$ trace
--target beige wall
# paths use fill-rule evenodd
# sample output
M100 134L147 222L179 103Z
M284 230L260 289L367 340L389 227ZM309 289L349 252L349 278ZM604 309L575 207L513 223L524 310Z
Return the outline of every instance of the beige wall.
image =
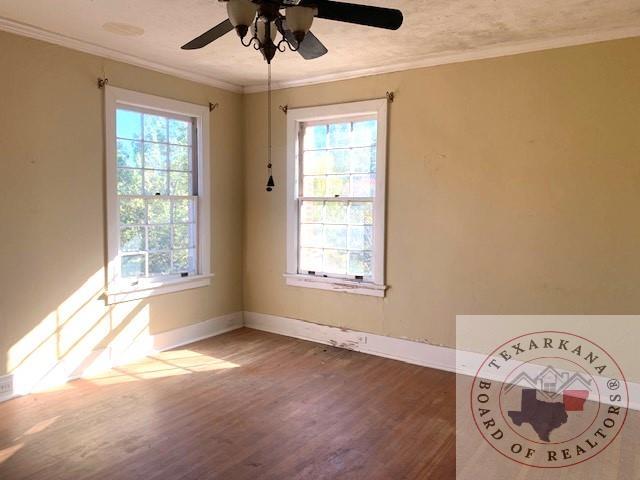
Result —
M391 287L385 299L285 286L282 274L285 269L285 116L274 112L274 171L278 188L271 194L265 192L265 94L245 95L246 161L246 201L244 310L290 317L399 337L405 337L454 346L456 314L634 314L640 309L640 227L637 211L640 195L640 38L631 39L430 68L274 92L274 105L309 106L380 97L388 90L397 93L389 115L387 243L387 284Z
M29 39L0 32L0 375L17 362L64 357L83 344L93 347L127 339L143 328L154 334L239 310L274 314L387 335L455 346L455 314L634 314L640 305L640 224L634 211L640 197L640 38L431 68L274 92L274 160L277 189L266 193L266 96L262 93L243 96ZM216 274L211 287L161 296L108 309L102 300L105 253L104 208L104 152L102 94L94 82L105 73L116 86L202 104L214 101L221 105L212 116L213 270ZM285 268L285 119L276 105L307 106L380 97L389 89L397 94L390 110L388 175L387 282L391 286L385 299L285 286L282 275Z
M0 32L0 312L0 375L6 372L5 365L31 361L45 369L55 357L64 358L78 348L108 343L120 335L120 342L125 342L143 328L154 334L242 309L242 248L243 182L242 100L240 95L44 43ZM211 100L221 105L211 116L212 193L212 268L216 275L210 287L161 296L109 309L100 298L104 284L105 240L103 92L96 87L96 79L104 73L115 86L205 105Z

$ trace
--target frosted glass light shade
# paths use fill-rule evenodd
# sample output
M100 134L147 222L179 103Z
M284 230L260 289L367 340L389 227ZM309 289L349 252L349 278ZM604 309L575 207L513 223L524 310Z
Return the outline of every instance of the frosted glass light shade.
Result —
M257 5L249 0L229 0L227 3L227 10L229 19L234 27L241 26L249 26L253 23L257 10Z
M288 27L295 34L297 39L299 34L303 39L306 33L310 30L316 12L316 8L295 6L286 8L286 19Z

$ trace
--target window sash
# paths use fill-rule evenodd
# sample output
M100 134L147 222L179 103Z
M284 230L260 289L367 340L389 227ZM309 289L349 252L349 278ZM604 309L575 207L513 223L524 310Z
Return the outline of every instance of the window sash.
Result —
M178 247L178 249L187 249L197 248L198 240L197 230L198 222L198 196L179 196L123 195L118 197L119 200L123 199L128 200L132 199L151 200L159 199L172 201L173 200L191 200L193 207L193 220L185 222L175 221L173 217L174 213L171 207L169 211L170 219L169 223L148 223L148 206L145 204L145 209L146 223L130 223L124 224L119 222L118 229L133 227L178 226L192 225L196 231L194 235L194 245L187 247ZM171 248L168 250L165 249L153 250L148 249L136 251L122 251L119 244L119 254L123 255L138 254L145 252L155 253L165 251L175 250L173 242L173 234L171 237ZM148 238L146 243L148 244Z
M373 232L372 246L371 249L357 250L359 249L350 249L347 244L347 248L315 247L303 247L298 240L297 257L298 273L311 275L319 277L369 281L373 280L375 265L372 265L372 270L370 275L341 274L319 270L314 270L312 274L310 270L304 270L300 268L301 262L301 252L302 248L315 248L323 250L334 250L347 252L347 255L352 252L371 252L373 262L375 262L374 250L375 248L375 223L359 225L352 225L349 223L330 223L320 222L306 223L301 221L303 203L308 201L317 202L328 202L343 203L347 205L351 203L370 203L374 208L374 198L370 197L362 198L336 197L298 197L298 239L300 239L302 226L303 224L314 225L347 226L367 226L372 228Z
M193 116L184 115L150 107L145 107L118 102L115 106L114 119L117 117L117 110L123 110L135 112L145 115L152 115L164 117L168 120L176 120L190 123L190 133L188 143L184 144L171 143L167 134L167 142L161 142L144 139L144 120L141 119L142 123L141 128L142 138L137 139L117 136L117 123L114 132L115 144L118 140L138 142L143 144L165 145L168 147L186 147L190 149L191 155L190 162L191 170L179 170L171 169L170 160L167 158L168 169L147 168L143 163L141 168L127 166L121 167L116 164L117 169L121 169L141 170L143 173L143 190L144 188L144 171L157 171L171 173L187 173L191 174L191 187L193 195L198 195L199 183L198 175L199 153L200 140L198 137L198 119Z
M373 114L363 113L359 114L355 113L357 114L353 114L336 118L326 119L306 120L302 122L298 122L300 126L314 126L329 125L343 123L350 123L369 120L377 120L377 115Z
M111 304L210 285L211 271L211 207L209 151L210 143L209 135L210 113L207 106L156 96L106 85L104 98L105 118L107 246L107 302ZM120 205L126 198L141 197L142 201L165 200L181 196L161 195L136 195L143 192L131 191L134 195L118 196L118 179L117 142L126 140L154 145L159 142L142 138L130 139L125 137L142 135L136 123L131 124L135 131L122 130L118 132L116 126L118 109L162 116L169 119L191 122L191 139L186 139L180 146L191 148L191 173L193 181L193 189L190 193L197 198L190 201L191 227L183 227L184 223L168 224L152 233L163 235L153 237L157 241L153 246L164 248L168 243L166 233L176 234L175 239L186 245L184 228L189 228L196 234L190 236L189 245L196 244L191 256L193 263L187 278L177 274L132 278L121 278L121 248ZM134 229L124 233L124 249L139 249L144 239L147 248L147 240L142 238L147 232L133 225ZM142 259L137 258L125 264L126 273L133 274L140 270ZM137 204L134 209L126 212L131 214L126 221L141 222L143 212ZM168 149L175 148L176 140L170 142L169 136L177 132L170 123L164 139ZM166 271L166 258L155 257L161 262L156 264L160 271ZM185 262L184 253L177 249L175 260ZM127 164L139 166L138 161ZM155 216L154 220L167 220ZM165 171L169 174L170 162ZM144 222L148 221L145 210ZM160 139L153 135L149 138ZM183 174L187 170L178 170Z
M342 196L334 197L336 196L328 197L311 197L299 196L297 200L308 201L319 201L325 202L329 201L342 202L375 202L375 196L371 197L354 197Z
M304 161L305 153L310 152L344 150L350 150L356 148L372 148L377 147L377 131L376 135L376 143L365 145L334 147L328 147L316 149L305 149L304 142L305 131L307 127L328 126L336 124L360 122L370 120L378 120L376 115L364 114L360 115L356 114L351 116L338 119L299 122L297 127L298 151L297 179L298 183L297 210L297 273L329 278L357 280L368 282L373 281L376 268L375 241L376 243L375 215L371 227L373 231L372 247L370 251L372 260L371 275L361 275L341 274L315 270L312 275L309 270L301 270L301 251L303 247L300 242L302 225L301 215L303 203L307 201L326 202L359 203L371 203L373 209L375 205L375 195L364 197L340 196L304 196ZM350 176L354 174L349 173L318 173L319 176ZM347 248L343 249L320 248L324 250L335 250L347 252L347 256L352 252L359 251L349 249L347 243ZM367 173L377 177L377 168L375 172Z
M191 174L191 190L194 195L161 195L153 194L131 195L122 195L115 192L119 204L121 200L138 199L145 201L145 223L123 224L118 214L117 235L118 239L117 258L118 268L116 281L120 283L136 284L176 278L181 278L183 272L174 272L174 251L180 250L194 251L193 266L193 272L190 267L185 270L193 275L199 273L198 223L197 166L197 149L198 141L196 121L193 117L168 113L161 110L124 105L120 106L116 105L115 111L116 121L115 129L117 133L117 114L118 110L137 112L141 114L141 139L121 137L116 134L115 141L122 140L139 142L143 145L148 144L166 145L168 150L172 146L188 147L190 151L189 170L172 170L168 151L166 161L167 168L162 169L154 168L146 168L144 160L140 168L135 167L119 166L116 158L116 171L125 170L137 170L142 172L142 189L145 190L145 171L165 172L167 176L166 190L170 193L170 176L171 172ZM190 129L187 144L177 144L171 143L167 124L167 131L166 142L161 142L145 139L145 128L144 115L152 115L164 118L168 121L173 119L188 123ZM129 227L144 227L144 249L136 251L122 251L122 229ZM169 222L154 224L149 223L147 200L170 200ZM170 249L149 250L149 226L168 226ZM144 256L144 271L142 275L129 277L123 276L121 271L123 258L128 256ZM193 210L192 222L174 222L173 200L187 199L192 200ZM175 225L193 225L189 235L193 235L193 246L178 249L174 248L174 229ZM150 274L149 269L149 254L169 253L169 273Z
M297 173L297 190L299 198L304 196L304 180L305 176L323 176L327 177L334 176L373 175L377 178L377 167L375 172L357 172L335 173L319 173L315 175L304 175L304 161L305 153L324 152L343 150L349 150L361 148L377 148L377 133L376 136L376 143L364 145L333 147L327 147L315 149L306 149L304 143L305 132L307 127L328 126L338 124L360 122L370 120L374 120L378 121L377 115L363 114L357 114L351 116L338 119L328 120L306 121L297 123L297 165L296 169ZM375 198L375 194L370 197L357 197L360 198ZM336 196L327 198L341 198ZM354 197L343 197L346 198L356 198ZM378 160L376 156L376 165Z
M199 243L198 226L198 196L131 195L117 196L119 202L123 200L139 199L145 201L145 216L144 223L122 223L118 217L118 263L121 268L122 257L140 255L145 255L145 274L137 277L123 277L119 271L117 280L122 283L130 283L162 280L163 279L180 278L182 273L191 269L173 272L173 252L181 250L194 251L194 271L188 271L191 276L199 273L198 262ZM144 228L144 250L122 250L122 230L126 228ZM169 221L161 223L149 223L149 206L146 202L150 200L166 200L171 202L169 208ZM169 227L169 248L149 249L149 227ZM171 272L164 274L149 274L149 254L157 254L169 251L170 255L169 263ZM191 216L191 221L175 221L172 200L190 200L192 209ZM186 226L190 228L189 237L192 243L185 247L175 247L174 240L174 226Z
M178 120L187 122L191 122L194 117L189 115L180 114L159 108L148 107L119 102L115 109L120 109L130 111L132 111L144 114L161 116L170 119ZM132 139L123 138L123 139L132 140ZM192 142L194 144L198 142Z
M385 287L385 220L386 186L387 124L387 99L370 100L313 107L293 108L289 110L287 117L287 233L286 278L289 285L338 290L367 295L384 296ZM317 214L309 218L307 211L302 211L301 204L305 201L332 202L368 202L372 207L373 221L371 226L373 231L372 246L367 233L366 248L371 247L372 276L353 281L355 275L326 274L325 281L317 270L315 275L307 275L300 269L301 235L302 214L305 213L305 220L318 219ZM303 162L305 153L317 152L317 148L305 149L304 129L315 126L357 122L376 119L377 125L375 144L372 139L368 141L356 136L347 148L375 148L375 173L371 172L375 186L372 196L352 196L317 196L310 192L305 196L304 188ZM319 150L340 150L344 147L336 147ZM309 239L321 240L317 233ZM313 147L323 145L314 141ZM315 265L319 265L319 259L315 257Z
M108 256L107 271L109 302L118 302L122 292L133 292L142 286L152 285L157 293L165 284L176 290L177 281L189 285L204 285L205 279L211 276L210 262L209 175L208 155L209 141L209 115L207 107L108 86L105 90L105 117L107 165L107 242ZM190 150L190 170L175 170L167 158L166 169L144 168L144 163L133 162L129 166L142 172L158 171L166 173L167 177L173 172L191 175L192 195L160 195L150 194L118 195L118 169L126 169L127 165L119 166L117 144L121 141L139 142L139 146L146 144L165 144L166 148L185 147ZM122 258L133 255L146 255L158 253L162 250L149 250L150 233L162 234L154 246L164 250L171 244L170 266L172 261L184 261L184 255L188 251L189 265L189 279L182 277L181 272L132 277L122 277ZM176 222L172 217L174 212L172 203L170 213L170 223L150 224L145 203L144 218L129 217L129 220L139 223L123 224L120 217L121 202L128 199L139 199L145 202L156 200L170 201L190 199L190 222ZM168 121L175 120L187 122L188 135L182 143L170 141L173 127L169 122L162 142L144 139L144 117L139 129L136 121L131 125L137 130L130 132L118 131L118 110L161 116ZM169 271L166 263L156 264L160 271ZM135 292L126 298L142 298ZM152 226L162 226L161 230L152 231ZM152 295L151 290L146 290L144 296ZM142 216L142 209L134 211ZM139 135L143 138L126 138ZM142 273L140 264L135 267ZM137 250L144 245L144 251ZM136 274L129 269L128 274Z

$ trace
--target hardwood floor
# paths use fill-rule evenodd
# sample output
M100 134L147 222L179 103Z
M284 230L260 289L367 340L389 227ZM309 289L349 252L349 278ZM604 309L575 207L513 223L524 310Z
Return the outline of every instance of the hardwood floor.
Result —
M244 328L171 351L95 378L75 381L58 391L35 394L0 404L0 479L223 479L227 480L246 479L455 479L455 376L448 373Z

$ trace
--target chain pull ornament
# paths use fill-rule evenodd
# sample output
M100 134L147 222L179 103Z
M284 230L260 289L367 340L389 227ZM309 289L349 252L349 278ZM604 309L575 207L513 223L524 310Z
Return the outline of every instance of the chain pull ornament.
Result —
M272 173L272 120L271 109L272 103L271 80L271 65L272 64L268 63L268 131L268 160L267 167L268 179L266 187L266 191L271 192L275 186L275 184Z

